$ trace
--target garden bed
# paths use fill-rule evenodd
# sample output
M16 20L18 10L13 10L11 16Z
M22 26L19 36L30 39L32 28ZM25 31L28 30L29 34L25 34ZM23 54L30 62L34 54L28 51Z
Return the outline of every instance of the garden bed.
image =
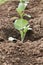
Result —
M18 1L11 1L4 3L6 4L0 5L0 65L43 65L43 0L30 0L30 2L27 7L25 11L26 13L31 15L32 17L33 18L29 19L25 17L23 18L26 18L29 22L30 26L31 24L32 30L33 31L28 31L25 37L24 42L23 44L20 40L20 36L19 32L15 29L13 24L14 18L11 18L15 16L19 17L16 11L17 10L15 10L18 5ZM10 42L8 40L9 37L13 37L17 39L16 41Z

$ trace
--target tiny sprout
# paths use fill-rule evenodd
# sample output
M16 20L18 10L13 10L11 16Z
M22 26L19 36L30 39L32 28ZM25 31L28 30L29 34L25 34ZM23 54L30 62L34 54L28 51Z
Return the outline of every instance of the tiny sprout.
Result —
M31 16L26 14L24 14L24 11L28 3L28 0L20 0L20 4L19 2L18 8L16 8L17 11L20 16L20 18L16 19L14 22L14 27L20 32L21 38L22 43L23 42L27 31L30 30L32 30L32 28L30 28L30 26L27 20L22 17L26 16L30 18L31 18Z

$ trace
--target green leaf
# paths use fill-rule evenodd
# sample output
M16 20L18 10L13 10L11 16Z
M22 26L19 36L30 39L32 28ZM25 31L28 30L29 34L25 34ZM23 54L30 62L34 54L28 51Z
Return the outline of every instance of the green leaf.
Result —
M0 4L2 4L6 2L8 0L0 0Z
M22 13L25 9L26 7L25 3L19 3L18 8L16 9L18 13Z
M15 20L14 25L14 27L18 30L20 30L24 28L24 26L25 28L28 23L28 21L24 19L17 19L19 20Z

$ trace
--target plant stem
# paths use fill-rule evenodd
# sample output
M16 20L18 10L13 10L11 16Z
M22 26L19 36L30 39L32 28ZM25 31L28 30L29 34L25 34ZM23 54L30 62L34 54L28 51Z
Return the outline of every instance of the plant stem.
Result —
M23 43L26 33L23 32L25 31L20 31L21 36L21 40Z

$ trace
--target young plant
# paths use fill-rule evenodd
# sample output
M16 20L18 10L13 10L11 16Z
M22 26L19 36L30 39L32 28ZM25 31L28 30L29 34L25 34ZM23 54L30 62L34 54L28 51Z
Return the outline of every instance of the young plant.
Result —
M27 16L30 18L31 16L24 13L24 11L28 3L28 0L20 0L20 2L18 6L18 8L16 8L16 10L18 13L20 17L20 19L19 17L16 21L15 19L14 26L20 33L21 37L21 41L23 41L25 37L27 31L32 29L30 27L30 26L27 20L22 17Z

